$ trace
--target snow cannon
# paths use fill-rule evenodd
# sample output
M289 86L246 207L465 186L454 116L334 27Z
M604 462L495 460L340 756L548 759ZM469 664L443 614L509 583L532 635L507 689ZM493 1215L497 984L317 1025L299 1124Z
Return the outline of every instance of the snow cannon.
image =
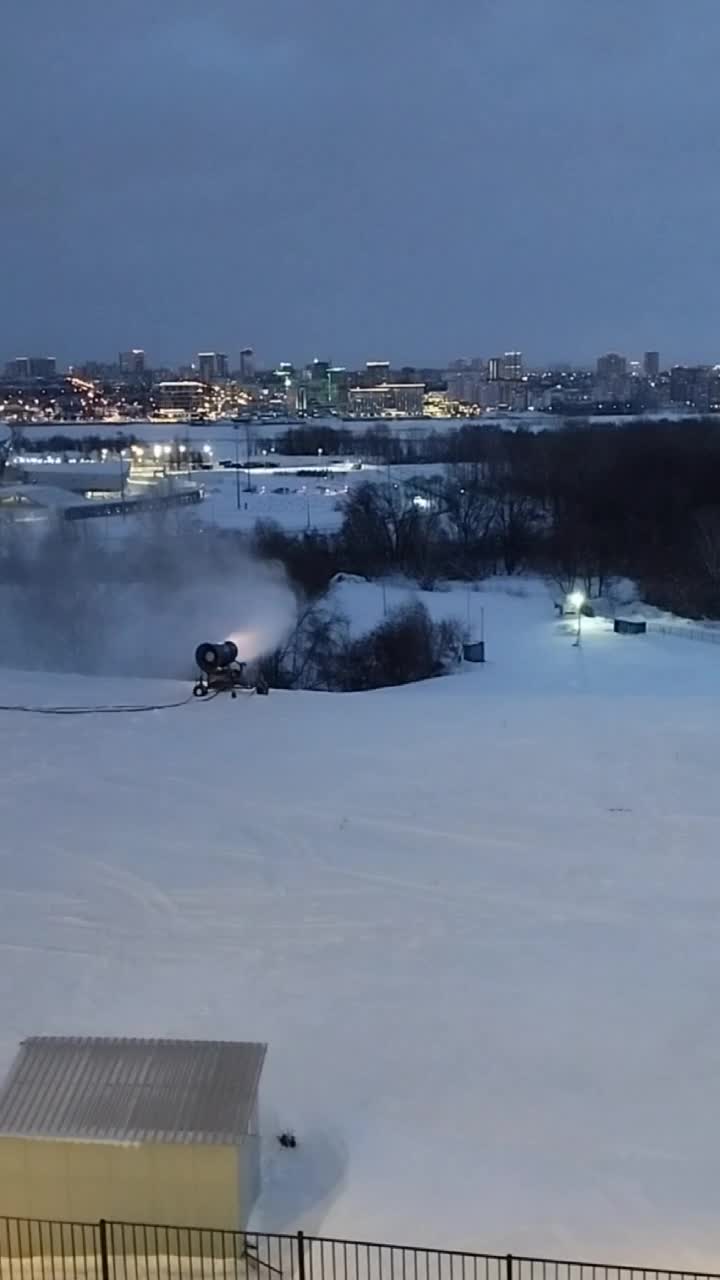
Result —
M256 692L264 694L268 693L268 685L261 679L257 679L253 685L246 678L245 663L238 661L238 647L231 639L216 643L208 642L199 645L195 652L195 659L201 674L194 686L193 691L194 696L201 697L222 692L229 692L234 699L238 690L250 693Z
M238 654L237 644L230 640L218 643L204 643L198 646L195 653L196 662L201 671L207 675L211 675L223 669L229 668L237 660Z

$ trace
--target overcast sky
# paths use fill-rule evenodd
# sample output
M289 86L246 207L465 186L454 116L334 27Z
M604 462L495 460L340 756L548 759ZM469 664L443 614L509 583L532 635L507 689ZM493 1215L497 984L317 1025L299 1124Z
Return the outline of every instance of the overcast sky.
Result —
M253 345L261 362L322 356L347 364L386 356L399 363L441 363L449 358L522 348L530 360L589 359L607 348L634 354L657 346L665 359L720 360L720 163L719 0L219 0L6 0L0 33L0 254L0 358L29 353L111 359L121 347L143 346L154 363L188 361L198 349L226 350L235 364L240 346Z

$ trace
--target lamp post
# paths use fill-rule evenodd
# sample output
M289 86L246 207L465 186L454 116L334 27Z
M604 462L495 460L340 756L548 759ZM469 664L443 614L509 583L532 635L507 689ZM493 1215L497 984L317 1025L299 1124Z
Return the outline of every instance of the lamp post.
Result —
M233 424L235 437L235 470L236 492L236 503L238 512L241 508L240 487L240 482L239 445L239 422L235 421Z
M582 608L585 602L586 597L584 591L576 590L570 594L569 599L570 603L576 608L577 614L577 625L576 638L574 642L574 647L581 647L582 637Z
M250 422L246 422L245 426L246 438L246 492L252 492L250 460L251 448Z

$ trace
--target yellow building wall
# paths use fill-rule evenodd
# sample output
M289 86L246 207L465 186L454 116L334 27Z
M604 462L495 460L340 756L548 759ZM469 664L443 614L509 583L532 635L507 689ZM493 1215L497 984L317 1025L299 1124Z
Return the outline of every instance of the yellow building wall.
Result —
M102 1218L110 1221L199 1227L233 1231L244 1225L245 1214L240 1183L241 1162L236 1147L171 1144L123 1144L0 1138L0 1203L4 1216L90 1223L96 1223Z

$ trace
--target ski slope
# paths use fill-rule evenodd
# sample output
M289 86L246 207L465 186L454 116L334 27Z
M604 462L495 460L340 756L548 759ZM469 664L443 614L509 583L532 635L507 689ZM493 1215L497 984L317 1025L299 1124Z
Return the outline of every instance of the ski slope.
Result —
M60 717L0 712L0 1069L23 1035L92 1033L267 1039L270 1049L263 1081L264 1191L253 1222L257 1228L472 1248L717 1269L720 1049L716 991L720 960L720 788L717 784L720 647L663 637L616 637L589 623L580 650L556 620L544 589L528 586L526 595L484 590L471 603L484 606L489 663L427 684L361 695L281 694L118 716ZM0 701L40 704L174 701L187 691L182 684L0 672ZM380 608L378 588L347 583L341 590L364 616ZM434 595L433 609L466 613L466 597ZM273 1136L286 1126L298 1133L298 1151L281 1151Z

